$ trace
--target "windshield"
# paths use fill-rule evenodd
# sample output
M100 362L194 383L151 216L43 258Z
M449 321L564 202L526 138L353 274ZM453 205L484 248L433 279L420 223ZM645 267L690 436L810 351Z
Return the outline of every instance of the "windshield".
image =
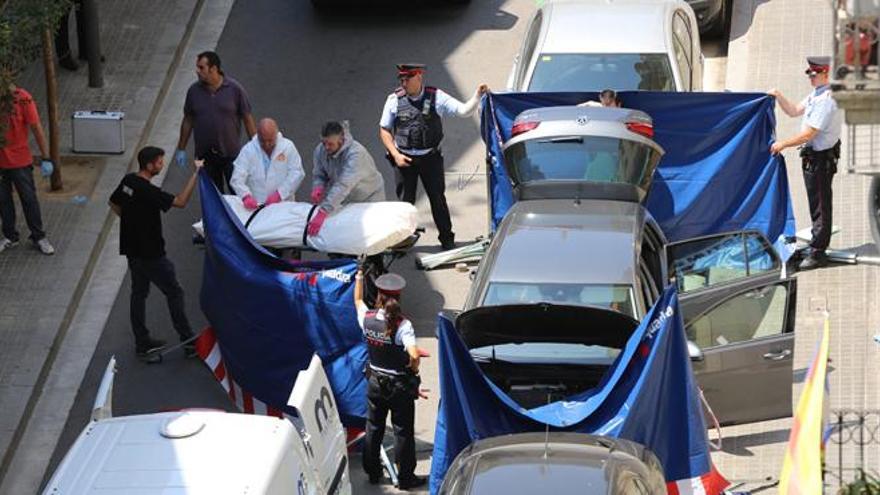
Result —
M571 136L573 137L543 138L522 141L512 145L504 151L505 160L515 182L524 182L542 180L562 180L625 183L647 190L654 168L659 160L659 153L649 146L635 141L599 136Z
M538 57L528 89L529 92L565 92L598 91L608 88L618 91L637 90L662 91L676 91L668 56L664 54L543 54Z
M581 306L593 306L611 309L635 318L635 311L631 288L626 285L546 283L497 283L490 283L482 305L489 306L512 304L531 304L543 302Z

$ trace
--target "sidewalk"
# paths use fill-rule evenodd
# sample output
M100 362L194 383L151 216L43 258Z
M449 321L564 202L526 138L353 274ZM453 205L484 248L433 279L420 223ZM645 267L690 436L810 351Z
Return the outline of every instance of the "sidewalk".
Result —
M102 51L106 58L103 89L87 88L87 65L72 73L58 68L62 155L70 155L71 135L70 116L74 110L124 110L125 154L100 158L90 165L94 186L86 176L79 185L72 170L68 170L66 186L87 198L84 203L72 199L73 192L47 193L48 183L38 178L45 230L58 251L54 257L45 257L25 243L0 255L0 412L0 493L33 493L37 487L20 481L43 478L39 465L45 466L67 414L66 394L71 404L82 376L75 373L60 374L56 365L70 341L79 344L97 339L107 315L82 296L88 288L115 297L122 279L94 269L106 240L116 241L112 235L113 219L108 216L107 199L120 178L133 166L133 156L144 135L149 132L156 115L156 105L179 57L179 46L188 39L190 24L204 4L204 0L99 0ZM18 84L31 92L38 103L46 129L44 76L41 63L35 63L20 79ZM41 416L40 397L47 394L56 400L50 416ZM91 312L90 331L70 323L83 319L81 301ZM88 348L80 349L83 371L91 355ZM18 227L24 239L29 234L20 214ZM18 447L27 445L26 452L18 452Z
M857 410L880 409L880 347L871 340L880 325L880 309L876 303L880 287L880 267L848 265L798 274L794 400L796 405L806 368L815 351L823 325L822 309L827 308L831 316L830 406L832 410L847 408ZM806 56L831 54L832 41L832 12L828 0L735 0L731 40L728 51L727 87L734 91L762 91L778 87L790 100L799 101L811 90L804 72ZM724 428L723 451L712 455L720 471L731 480L748 481L747 489L767 483L766 478L778 479L792 421L789 419ZM846 141L838 172L834 180L834 224L842 229L832 240L831 247L835 249L871 248L872 242L866 208L869 177L846 174ZM808 208L797 150L786 150L785 155L798 230L809 226ZM801 119L792 119L777 109L777 137L787 137L798 133ZM829 444L826 458L827 468L836 472L825 480L834 491L837 487L838 445ZM865 447L865 468L880 471L880 444L874 443ZM857 467L857 445L848 442L842 447L844 467ZM852 473L844 472L845 479L852 480Z

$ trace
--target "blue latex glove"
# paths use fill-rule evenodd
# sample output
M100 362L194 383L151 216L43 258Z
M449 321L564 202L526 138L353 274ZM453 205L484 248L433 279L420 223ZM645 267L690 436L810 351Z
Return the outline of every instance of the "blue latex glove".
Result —
M54 165L52 161L48 159L41 159L40 167L42 176L47 177L51 176L54 170Z
M174 158L177 165L182 168L186 168L187 164L187 155L186 150L179 149L175 151Z

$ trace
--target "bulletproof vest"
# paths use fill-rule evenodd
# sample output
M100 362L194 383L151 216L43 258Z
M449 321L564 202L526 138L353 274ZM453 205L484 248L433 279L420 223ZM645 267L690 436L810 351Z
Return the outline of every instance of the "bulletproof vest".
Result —
M378 319L376 311L368 311L365 317L364 324L364 333L367 340L370 364L375 367L405 373L408 368L409 356L404 347L394 343L393 337L386 334L386 321Z
M442 121L436 110L436 87L425 87L421 98L414 101L409 98L403 88L398 88L395 93L398 99L397 112L394 122L395 138L395 143L398 149L429 149L438 147L443 137Z

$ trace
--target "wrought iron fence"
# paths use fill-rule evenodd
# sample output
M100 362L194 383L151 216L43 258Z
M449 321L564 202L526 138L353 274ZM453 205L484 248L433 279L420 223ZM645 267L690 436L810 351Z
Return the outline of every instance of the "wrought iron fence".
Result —
M825 474L826 493L835 493L843 486L856 480L865 472L876 474L880 469L880 410L866 410L843 409L832 411L826 435L825 451L826 455Z

